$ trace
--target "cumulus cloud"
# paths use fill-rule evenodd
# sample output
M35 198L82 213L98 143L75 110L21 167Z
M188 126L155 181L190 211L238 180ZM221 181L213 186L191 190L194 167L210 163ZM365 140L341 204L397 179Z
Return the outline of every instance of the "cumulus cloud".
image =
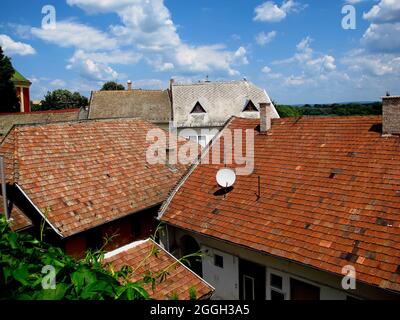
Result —
M392 54L372 54L362 49L358 49L356 50L350 51L342 61L351 71L361 74L374 77L379 76L398 75L400 72L400 57Z
M293 12L297 12L305 8L305 5L301 5L301 4L293 0L285 0L280 6L272 1L267 1L260 5L255 8L255 16L253 20L263 22L279 22L286 18L289 13Z
M69 61L69 63L66 68L69 70L75 70L84 78L88 80L99 81L103 81L116 80L119 75L115 70L106 64L99 62L97 62L90 58L85 56L78 53L73 56Z
M266 46L264 45L268 44L274 40L277 34L277 32L275 31L268 32L270 33L260 32L260 33L256 35L255 39L257 44L261 46Z
M117 43L116 39L112 38L105 33L87 25L71 21L58 21L55 29L47 28L32 28L31 31L33 35L47 42L55 44L61 47L75 47L89 51L93 51L101 49L109 50L117 48Z
M108 13L116 13L122 23L110 26L111 35L118 40L120 46L132 47L146 56L146 61L158 71L167 71L174 70L186 73L207 72L207 73L220 72L230 75L234 75L239 73L233 66L248 64L245 48L240 47L235 51L227 50L225 46L218 44L195 46L185 42L180 38L170 13L163 0L123 0L119 1L105 0L67 0L67 4L77 6L91 14Z
M400 2L397 0L380 0L380 2L372 7L371 10L363 14L364 19L368 20L372 22L381 22L379 23L389 22L400 21Z
M16 55L20 55L24 56L28 55L32 55L36 53L35 49L30 45L25 43L19 42L14 40L8 36L4 34L0 34L0 45L5 53L6 54L11 56Z
M398 23L390 23L376 24L372 23L369 27L364 34L362 38L362 43L373 52L400 52L400 22Z

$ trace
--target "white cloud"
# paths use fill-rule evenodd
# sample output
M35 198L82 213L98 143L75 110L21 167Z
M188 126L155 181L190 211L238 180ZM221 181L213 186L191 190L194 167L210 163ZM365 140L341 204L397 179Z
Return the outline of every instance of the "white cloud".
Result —
M270 33L261 32L257 35L255 39L257 44L261 46L266 46L264 45L268 44L274 40L277 34L277 32L275 31L268 32Z
M368 20L372 22L389 22L400 21L400 1L396 0L381 0L378 4L373 6L369 12L363 14L364 19Z
M271 1L267 1L260 5L255 8L255 16L253 20L257 21L266 22L279 22L286 18L289 13L293 12L297 12L305 8L306 6L299 3L293 0L284 0L280 7L275 2Z
M117 49L117 43L116 39L112 38L105 33L94 28L83 24L71 21L58 21L55 29L45 28L32 28L31 32L35 36L47 42L55 44L61 47L75 47L89 51L93 51L101 49L106 50Z
M119 74L112 68L106 64L97 62L87 57L78 55L74 55L69 61L67 68L69 70L76 70L84 78L88 80L97 81L105 81L114 80L118 78Z
M361 49L350 51L342 61L351 71L361 74L374 77L379 76L379 77L391 75L398 75L400 72L400 57L392 54L372 54L365 51Z
M115 13L121 18L121 24L110 26L111 33L118 41L120 46L130 47L146 56L146 60L158 71L165 71L174 70L186 73L206 72L211 74L221 72L230 75L235 75L239 73L233 66L248 64L245 48L241 47L236 51L227 50L225 46L218 44L194 46L183 41L179 35L170 13L163 0L123 0L119 1L107 0L67 0L68 5L75 5L90 13Z
M66 86L66 82L64 80L60 79L54 79L56 80L52 80L49 84L51 84L49 85L55 88L62 88Z
M123 51L119 49L110 51L105 51L89 52L82 50L78 49L74 54L73 58L77 60L89 59L103 64L127 65L135 64L141 60L143 56L142 54L127 50Z
M400 22L398 23L388 23L378 24L372 23L369 27L364 34L362 38L362 43L369 49L374 52L400 52Z
M0 45L5 53L6 54L11 56L14 55L21 55L23 56L28 55L32 55L36 53L35 49L30 45L25 43L19 42L14 40L8 36L4 34L0 34Z

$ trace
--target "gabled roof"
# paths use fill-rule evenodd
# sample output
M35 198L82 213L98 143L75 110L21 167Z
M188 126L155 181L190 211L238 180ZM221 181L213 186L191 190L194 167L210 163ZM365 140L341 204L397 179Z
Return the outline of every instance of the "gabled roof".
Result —
M178 164L176 172L172 172L165 164L149 165L146 159L146 152L151 142L146 141L147 132L158 127L140 119L113 119L111 120L92 120L36 125L15 126L4 140L0 148L0 154L5 156L6 174L9 183L15 183L18 187L48 221L60 236L67 237L108 222L159 204L166 198L169 191L187 168Z
M259 112L248 112L242 113L248 101L251 100L258 109L259 103L265 103L272 102L265 91L246 80L240 81L216 82L204 82L192 84L172 84L172 93L174 121L177 127L216 127L223 126L228 119L232 116L236 116L251 117L255 118L259 117ZM193 108L198 101L208 114L190 114ZM280 117L273 106L271 117L278 118Z
M16 205L12 205L10 214L10 226L13 231L22 231L32 226L32 222ZM0 194L0 215L4 215L3 204L3 198Z
M123 91L97 91L92 93L89 112L89 119L119 118L132 117L140 118L155 123L168 123L171 117L171 104L168 91L154 90L127 90Z
M189 293L192 287L198 300L210 297L215 289L207 283L152 240L147 240L135 242L108 253L105 256L104 263L111 264L112 269L116 271L127 265L132 267L134 272L129 280L133 282L141 281L146 273L150 272L153 277L157 277L162 271L167 271L167 276L165 280L160 282L161 278L158 278L154 289L154 292L151 285L144 285L153 300L167 300L177 295L179 300L190 300Z
M62 110L55 110L34 112L24 113L0 113L0 136L4 136L9 132L13 125L22 124L32 124L45 123L65 121L78 120L80 109L64 109Z
M381 131L382 118L378 116L371 117L291 118L273 120L271 130L266 136L258 133L258 120L235 118L227 125L227 129L255 129L255 169L251 175L238 177L233 189L224 198L215 180L216 172L224 165L198 164L192 173L181 182L166 202L160 213L162 221L189 230L329 272L341 275L342 267L351 264L357 269L357 280L386 289L400 291L400 136L383 137ZM258 176L261 181L261 193L258 197Z

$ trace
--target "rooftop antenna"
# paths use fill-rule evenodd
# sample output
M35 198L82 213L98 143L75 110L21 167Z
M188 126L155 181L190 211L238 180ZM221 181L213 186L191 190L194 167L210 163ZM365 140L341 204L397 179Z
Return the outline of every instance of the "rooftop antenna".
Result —
M206 81L204 82L209 83L210 82L209 77L209 75L206 75Z
M262 177L258 176L258 189L257 198L257 202L261 197L261 178Z
M234 170L227 168L223 168L218 171L216 176L216 180L219 186L223 188L224 188L224 198L225 200L226 196L227 189L233 186L236 180L236 175L234 171Z

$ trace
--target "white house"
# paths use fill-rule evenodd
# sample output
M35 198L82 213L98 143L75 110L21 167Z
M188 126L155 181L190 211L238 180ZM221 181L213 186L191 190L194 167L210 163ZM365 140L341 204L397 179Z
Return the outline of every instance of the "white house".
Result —
M259 118L259 111L258 107L260 103L270 103L271 101L266 91L256 86L252 83L246 80L213 82L208 81L191 84L178 84L172 79L170 84L170 88L172 103L172 115L174 127L178 129L178 134L184 137L195 141L204 147L208 144L211 140L223 127L232 116L238 116L246 118ZM272 118L280 118L274 106L272 104L271 115Z

